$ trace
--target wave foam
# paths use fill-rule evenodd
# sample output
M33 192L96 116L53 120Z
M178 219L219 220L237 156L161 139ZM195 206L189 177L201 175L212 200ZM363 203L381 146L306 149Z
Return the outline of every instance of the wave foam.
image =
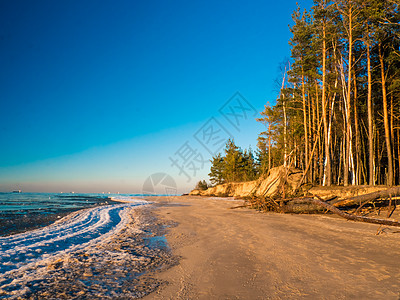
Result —
M41 278L41 273L45 273L50 263L73 252L82 250L89 246L93 247L104 242L123 229L129 220L129 210L134 207L149 203L143 200L135 200L131 198L124 201L129 203L105 206L88 209L75 212L65 217L59 221L49 226L39 229L27 232L0 238L0 296L6 292L12 297L18 297L25 293L23 287L29 278Z

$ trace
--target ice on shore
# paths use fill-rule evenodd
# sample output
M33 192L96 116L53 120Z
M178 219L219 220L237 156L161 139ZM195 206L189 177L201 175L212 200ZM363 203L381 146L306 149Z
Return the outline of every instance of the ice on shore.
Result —
M154 263L145 255L138 255L146 246L135 244L135 236L142 233L140 226L136 226L139 221L132 218L132 213L137 207L149 203L143 200L121 199L125 203L93 208L75 212L47 227L23 233L0 238L0 298L13 298L24 297L41 290L46 298L46 287L50 287L54 291L62 287L61 281L72 294L76 288L78 293L86 292L84 286L91 285L91 290L96 292L96 283L99 287L97 291L99 296L105 296L112 292L96 282L119 276L126 280L143 272L143 261L145 264ZM155 248L150 251L160 251ZM95 293L90 295L96 297ZM120 281L119 285L124 286Z

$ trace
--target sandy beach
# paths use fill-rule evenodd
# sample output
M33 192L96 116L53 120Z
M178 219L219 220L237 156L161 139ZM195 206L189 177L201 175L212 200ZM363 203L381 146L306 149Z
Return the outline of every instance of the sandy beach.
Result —
M161 222L177 225L167 227L166 238L174 256L179 257L179 263L163 271L159 271L152 275L159 282L165 283L143 299L345 299L398 299L400 294L400 234L398 228L386 228L382 234L376 235L379 225L351 222L332 215L295 215L271 213L262 213L247 208L229 209L244 202L224 199L184 196L180 197L152 197L148 199L157 203L151 208Z

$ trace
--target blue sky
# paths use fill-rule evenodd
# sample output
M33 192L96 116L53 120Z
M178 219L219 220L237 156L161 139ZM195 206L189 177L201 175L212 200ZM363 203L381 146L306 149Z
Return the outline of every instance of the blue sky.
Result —
M272 104L277 93L274 81L279 75L279 63L291 55L289 47L291 13L296 7L296 1L84 1L0 1L0 108L0 191L19 189L26 191L46 191L111 192L140 193L146 178L157 172L169 174L175 181L179 192L188 192L199 179L206 178L209 171L208 161L194 170L186 170L188 177L172 164L172 160L183 158L178 150L184 145L190 145L191 158L210 159L211 155L194 135L212 118L214 125L234 138L239 146L256 148L257 134L264 128L254 120L253 109L260 112L269 100ZM231 123L222 108L235 107L234 101L245 103L248 109L236 125ZM302 7L310 8L312 0L300 2ZM243 98L231 99L238 91Z

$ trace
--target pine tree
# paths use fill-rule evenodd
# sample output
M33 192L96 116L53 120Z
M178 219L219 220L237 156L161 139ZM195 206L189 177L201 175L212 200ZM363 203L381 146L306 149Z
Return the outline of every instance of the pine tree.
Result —
M243 157L239 147L235 143L233 139L229 139L226 145L225 152L224 163L225 163L223 171L223 178L228 182L241 181L241 168L243 165Z
M210 178L212 185L216 185L224 183L225 181L223 176L224 172L224 165L225 167L224 159L220 153L218 154L212 158L211 163L210 173L208 174Z
M244 151L243 154L243 167L241 168L242 172L241 181L251 181L257 178L257 170L254 156L251 147L249 147L249 149Z
M208 185L206 181L204 180L200 180L196 185L195 189L200 190L204 190L208 189Z
M259 136L258 139L255 162L256 170L257 177L265 176L268 173L270 164L270 160L271 156L268 150L267 149L267 145L265 137Z

